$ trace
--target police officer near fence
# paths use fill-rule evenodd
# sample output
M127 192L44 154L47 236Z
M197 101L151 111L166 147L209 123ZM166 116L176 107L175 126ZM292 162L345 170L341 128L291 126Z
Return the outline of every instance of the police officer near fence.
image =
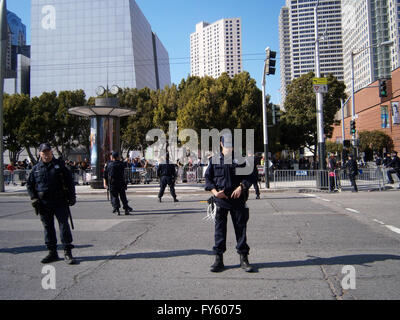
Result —
M238 169L246 164L239 165L236 160L232 160L233 144L232 135L223 135L220 143L222 150L219 156L219 163L214 163L211 157L205 175L206 182L205 189L213 194L213 200L216 206L215 221L215 244L213 248L215 255L215 261L210 270L212 272L221 272L224 268L223 255L226 250L227 222L228 213L230 213L234 227L237 243L236 248L237 252L240 256L240 266L247 272L253 272L254 268L250 265L248 260L249 248L246 234L249 215L249 210L246 205L248 194L248 190L252 184L251 175L238 175Z
M43 263L50 263L59 260L57 249L57 241L56 232L54 224L54 217L56 217L59 224L60 235L64 250L64 259L67 264L74 264L75 260L71 251L74 247L72 243L73 239L68 219L72 220L69 206L73 206L76 202L76 197L75 188L71 172L65 166L64 162L54 158L51 147L48 143L42 143L39 148L40 160L32 169L29 175L27 183L27 190L32 202L32 206L35 208L35 212L39 215L44 228L45 243L49 251L48 255L40 261Z
M166 159L165 163L161 162L158 166L157 171L157 175L160 179L160 189L158 194L158 198L159 202L161 202L163 197L166 186L168 185L170 190L171 195L173 198L174 202L179 202L175 190L175 183L177 175L177 173L176 166L169 161L169 154L167 151L166 155Z
M346 163L345 167L346 167L351 185L353 188L352 192L358 192L358 188L356 182L356 178L359 173L357 161L354 159L354 155L353 154L349 154L348 156L348 160Z
M120 215L120 198L126 215L130 215L133 210L128 204L128 202L125 191L127 187L127 184L125 180L125 170L126 166L123 162L119 160L119 153L115 151L111 153L111 161L107 163L106 167L105 167L103 180L104 188L109 189L111 198L111 202L113 209L112 213L117 213L117 215Z

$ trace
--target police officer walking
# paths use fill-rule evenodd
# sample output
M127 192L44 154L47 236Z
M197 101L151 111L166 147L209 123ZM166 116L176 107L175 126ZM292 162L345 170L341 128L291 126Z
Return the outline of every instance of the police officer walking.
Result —
M167 152L166 159L166 163L160 163L157 169L157 176L160 177L160 189L158 195L159 202L161 202L162 197L163 197L166 186L168 185L170 190L171 196L173 197L174 201L175 202L179 202L175 190L175 182L177 174L175 165L169 162L169 155Z
M112 152L111 157L111 161L107 163L104 172L104 179L103 177L104 188L109 188L111 198L111 202L113 209L112 213L116 213L120 216L120 197L122 204L125 211L125 215L129 215L133 210L128 204L125 190L127 185L125 181L125 177L124 175L126 166L123 162L119 160L119 156L118 152Z
M349 154L348 156L348 160L346 163L345 167L346 167L348 171L349 179L353 188L352 192L358 192L358 190L356 182L356 177L358 174L358 166L357 161L355 161L353 154Z
M32 169L27 182L27 191L32 201L32 205L35 209L36 213L40 215L40 218L44 228L45 243L49 251L48 255L40 261L43 263L50 263L58 260L56 231L54 225L54 217L56 217L59 225L61 239L64 249L64 257L67 264L74 264L75 260L71 253L73 239L68 220L70 216L70 211L69 206L73 206L76 202L76 194L71 172L67 169L62 161L54 158L50 145L47 143L42 143L39 148L40 160Z
M226 250L227 222L228 211L230 212L235 232L237 244L236 249L240 257L240 266L247 272L255 271L248 261L249 248L247 241L246 233L249 216L249 210L246 206L246 202L248 197L248 190L252 183L251 176L238 175L236 171L241 167L236 161L232 161L233 140L230 135L224 135L221 142L222 152L219 157L219 164L213 162L211 158L205 174L206 185L205 190L212 192L214 201L216 206L215 223L215 244L212 251L216 254L215 261L210 270L212 272L219 272L224 269L223 254Z
M390 168L392 168L387 171L387 177L390 184L394 184L392 174L395 173L400 181L400 159L398 156L398 155L397 151L393 151L391 161L389 161L386 165L386 167ZM400 185L399 183L398 189L400 189Z

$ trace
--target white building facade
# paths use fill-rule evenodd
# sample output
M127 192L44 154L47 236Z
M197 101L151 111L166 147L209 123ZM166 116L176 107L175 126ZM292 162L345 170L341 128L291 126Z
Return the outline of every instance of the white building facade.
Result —
M190 35L190 48L191 70L191 76L206 76L206 75L217 78L225 71L231 77L243 71L242 58L241 18L230 18L219 20L211 24L205 22L201 22L196 25L196 31Z
M134 0L56 0L31 0L31 96L38 96L45 92L83 89L87 97L96 96L95 90L98 86L117 85L122 88L143 88L158 89L170 84L170 77L168 53L157 37L153 32L149 23ZM161 67L158 58L164 59Z
M314 9L318 0L286 0L286 6L281 9L279 28L280 36L280 47L281 67L281 81L283 88L281 86L282 106L286 96L286 88L288 84L288 79L292 80L311 71L315 72L315 24ZM320 41L320 68L321 74L325 75L332 74L341 81L343 80L343 54L342 39L341 16L341 0L320 0L318 8L318 22Z
M351 94L351 56L353 51L354 77L354 87L355 91L365 87L376 80L381 79L390 78L392 69L399 67L399 53L400 3L396 0L343 0L342 20L343 26L343 43L344 65L345 74L344 75L347 93ZM379 46L381 43L393 41L393 45L389 46Z

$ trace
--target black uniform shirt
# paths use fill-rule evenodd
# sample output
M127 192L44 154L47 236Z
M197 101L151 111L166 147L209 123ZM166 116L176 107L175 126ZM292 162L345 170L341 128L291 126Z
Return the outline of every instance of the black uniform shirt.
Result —
M238 199L231 198L233 191L242 184L246 191L251 185L251 176L245 176L236 174L236 169L246 165L247 164L239 165L235 163L229 164L224 164L224 156L221 152L220 157L220 164L213 164L211 158L207 169L205 173L205 182L206 180L205 190L210 191L214 189L218 191L224 190L224 192L228 199L220 199L213 197L218 206L228 209L244 207L246 200L243 192Z
M119 160L115 160L108 163L104 171L104 176L109 186L112 187L120 188L125 187L125 177L124 175L126 166L123 162Z
M176 177L176 172L175 165L173 164L168 163L159 164L159 165L157 169L157 175L160 177L165 176L173 178Z
M70 199L76 197L75 188L73 181L71 172L66 168L63 162L57 159L53 158L51 162L45 163L41 160L33 167L27 182L27 190L31 199L40 199L45 204L49 204L58 202L62 199L66 199L66 196ZM64 194L64 189L62 185L62 178L68 190L68 195Z

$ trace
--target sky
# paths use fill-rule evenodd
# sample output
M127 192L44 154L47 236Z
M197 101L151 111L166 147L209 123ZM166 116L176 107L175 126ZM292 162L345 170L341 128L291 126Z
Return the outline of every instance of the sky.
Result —
M268 47L277 52L277 65L275 75L269 75L266 79L266 94L271 95L271 103L280 104L279 39L278 23L280 10L285 4L285 0L164 0L135 0L149 22L153 31L159 37L169 54L170 60L171 82L178 84L190 74L190 34L194 32L197 23L203 21L212 23L223 18L242 18L242 53L243 69L249 72L251 77L256 80L257 86L261 89L262 74L265 57L265 48ZM30 45L30 0L7 0L7 9L18 15L27 28L27 41ZM83 0L70 0L74 1L85 1Z

